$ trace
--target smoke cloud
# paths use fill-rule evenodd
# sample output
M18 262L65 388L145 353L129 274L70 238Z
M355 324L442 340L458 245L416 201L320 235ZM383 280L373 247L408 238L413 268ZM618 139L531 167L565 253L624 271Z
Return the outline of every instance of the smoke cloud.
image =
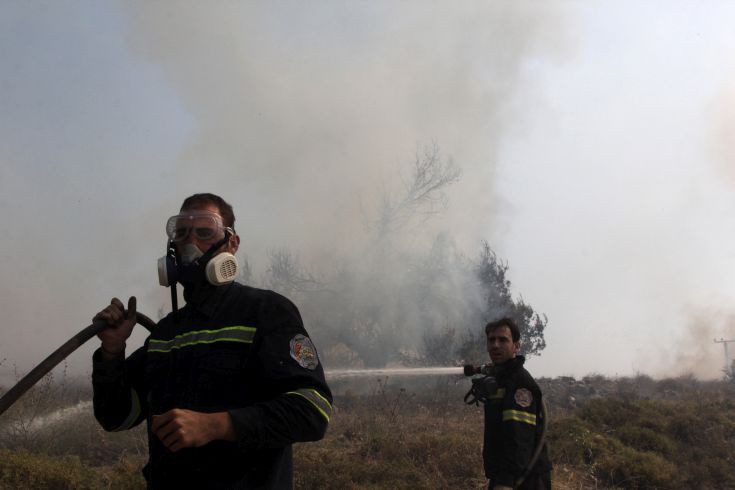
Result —
M493 187L499 147L507 127L524 123L511 102L525 65L537 59L555 59L565 52L561 8L520 2L477 3L322 3L317 7L294 1L263 4L225 2L211 5L144 2L103 7L90 3L71 8L47 3L47 10L16 7L5 18L9 66L2 95L4 146L0 199L7 216L28 216L23 235L13 236L3 245L1 309L4 317L0 340L1 376L8 380L14 363L22 373L83 326L114 295L124 299L135 293L141 310L154 317L168 307L166 291L155 285L155 258L164 252L163 224L188 194L209 190L225 197L235 208L242 255L253 266L253 281L264 282L271 252L285 246L310 270L324 270L338 260L353 263L369 254L375 234L371 225L385 196L400 195L416 154L436 145L443 160L452 160L462 171L461 180L445 189L446 208L392 236L399 254L428 253L435 235L444 230L460 250L476 255L482 239L490 238L501 203ZM92 342L70 361L72 370L87 370ZM15 256L19 249L34 259L24 270ZM129 343L139 346L144 335L140 333Z
M674 334L674 340L673 349L661 350L652 345L650 351L651 355L646 372L659 377L671 377L691 375L700 379L714 379L723 377L726 364L724 347L722 343L716 343L715 340L735 340L735 313L724 311L716 311L697 308L691 308L687 315L688 319L685 329ZM727 365L735 358L735 343L728 344L729 361Z
M304 278L326 288L349 276L365 303L384 305L401 345L419 341L428 324L439 326L480 300L460 291L468 288L462 262L476 257L484 238L508 264L514 292L549 318L544 355L528 363L535 375L676 371L673 339L689 337L691 311L730 311L735 283L731 132L732 86L735 7L649 4L542 2L221 2L206 6L195 3L56 1L0 5L3 68L0 72L0 217L5 233L0 244L0 360L0 382L28 369L89 322L110 297L137 295L140 310L154 317L168 308L167 291L157 285L155 259L164 253L163 225L188 194L204 191L218 192L235 206L242 257L253 267L249 281L262 286L272 281L272 258L283 250ZM423 207L389 234L378 233L381 213L404 194L416 155L436 146L441 160L462 170L458 180L442 188L433 206ZM424 272L439 307L405 309L421 291L406 289L398 298L386 292L420 282ZM70 371L87 372L93 341L70 359ZM320 323L304 302L323 292L292 292L312 326ZM666 345L667 356L657 356L656 345ZM692 342L682 340L682 353L690 353ZM128 345L142 344L142 330Z
M443 224L464 244L475 245L491 231L498 201L492 188L498 145L507 126L519 120L508 105L525 62L539 56L555 55L559 47L548 40L558 38L560 10L532 5L470 3L458 6L441 3L361 4L327 3L318 8L296 2L280 3L267 7L225 1L216 7L192 4L186 10L159 3L139 4L129 10L130 44L137 54L159 65L196 120L196 128L178 157L173 179L182 194L202 188L216 189L234 202L248 252L259 258L268 247L289 245L308 257L353 249L364 239L364 221L385 193L395 192L405 166L423 146L437 144L443 155L453 158L463 172L462 182L451 190Z
M498 146L508 125L522 123L509 104L525 63L537 57L557 56L561 48L559 10L525 6L469 4L463 6L436 4L428 10L411 3L391 6L389 14L383 6L333 3L327 10L290 2L270 9L229 3L215 10L199 5L182 12L164 4L146 4L130 10L131 28L130 42L136 52L161 66L198 124L179 157L174 178L178 188L213 188L233 202L256 284L268 265L268 254L284 246L307 271L335 271L338 276L348 269L357 299L352 314L369 317L373 308L380 308L382 344L410 345L409 350L420 350L427 312L420 313L415 290L405 288L412 261L429 253L437 233L447 232L453 245L478 255L480 242L492 233L499 202L493 186ZM433 147L440 159L454 162L463 174L457 183L441 188L447 204L425 219L415 216L388 237L374 230L386 200L397 199L411 180L411 162ZM454 310L467 303L467 296L479 304L479 291L467 290L467 271L447 270L448 284L456 285L446 303ZM319 301L300 293L281 290L300 302ZM307 304L303 309L308 323L319 324ZM445 310L446 324L458 317ZM338 308L322 302L317 310ZM362 359L380 365L381 359Z

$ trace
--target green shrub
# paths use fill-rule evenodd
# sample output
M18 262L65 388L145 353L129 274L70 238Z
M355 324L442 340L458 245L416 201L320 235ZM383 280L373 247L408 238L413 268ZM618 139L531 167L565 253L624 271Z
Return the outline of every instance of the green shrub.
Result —
M646 489L671 488L675 481L677 470L675 465L661 456L647 451L639 451L624 444L615 438L596 434L592 439L591 444L592 459L596 474L605 484L617 487L633 489Z
M665 457L670 457L674 456L677 448L676 443L664 434L643 426L639 426L627 424L615 432L616 437L624 444L642 451L647 451L659 454Z
M591 471L597 483L607 486L626 489L651 488L735 488L732 464L735 453L735 413L732 409L732 402L726 393L716 391L716 386L696 385L696 390L685 391L681 379L672 384L679 390L674 400L643 400L612 398L601 398L589 401L577 411L575 415L552 421L549 432L554 463L576 468L580 472Z
M558 420L552 420L549 425L547 438L552 454L552 459L573 467L580 467L592 463L592 438L594 433L587 423L575 416L571 416Z

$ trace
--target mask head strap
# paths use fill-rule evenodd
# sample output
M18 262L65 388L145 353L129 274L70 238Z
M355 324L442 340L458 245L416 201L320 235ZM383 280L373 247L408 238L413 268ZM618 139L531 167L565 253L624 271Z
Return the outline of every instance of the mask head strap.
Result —
M233 230L229 227L225 229L225 234L223 238L209 247L209 249L200 257L193 262L193 264L207 264L207 263L223 245L225 245L233 234Z

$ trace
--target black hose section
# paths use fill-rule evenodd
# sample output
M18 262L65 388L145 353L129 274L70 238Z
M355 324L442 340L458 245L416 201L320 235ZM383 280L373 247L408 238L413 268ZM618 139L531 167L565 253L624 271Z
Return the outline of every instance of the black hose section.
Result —
M86 327L70 339L29 372L0 398L0 416L15 403L19 398L62 361L83 344L103 330L108 327L107 322L97 321ZM136 322L146 328L147 330L152 331L156 323L144 314L140 313L136 313Z
M546 435L548 426L547 409L546 401L542 399L542 409L543 425L540 439L523 475L515 482L513 489L520 487L532 470L538 459L545 444Z

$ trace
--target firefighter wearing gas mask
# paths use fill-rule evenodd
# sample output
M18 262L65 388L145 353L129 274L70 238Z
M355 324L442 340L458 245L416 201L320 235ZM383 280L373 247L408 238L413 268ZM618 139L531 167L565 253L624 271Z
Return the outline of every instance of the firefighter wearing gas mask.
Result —
M239 266L235 254L241 241L235 231L232 207L214 194L195 194L184 201L179 214L168 219L166 255L158 261L159 284L171 288L172 312L159 322L143 346L125 358L126 343L135 322L136 298L130 298L127 311L117 297L93 319L106 321L111 327L98 334L102 344L93 357L94 414L106 431L126 430L146 420L149 437L149 461L143 471L149 488L258 489L292 489L291 443L322 439L331 415L332 398L314 345L308 336L296 307L287 299L274 292L248 287L235 282ZM183 285L186 304L179 310L176 299L176 283Z
M483 455L485 473L488 480L488 490L546 490L551 488L551 466L545 442L545 412L540 388L523 365L525 360L520 354L520 331L512 319L504 318L487 324L485 328L487 347L492 363L478 368L465 366L465 375L483 375L472 379L473 385L465 398L466 403L484 404L485 420Z

